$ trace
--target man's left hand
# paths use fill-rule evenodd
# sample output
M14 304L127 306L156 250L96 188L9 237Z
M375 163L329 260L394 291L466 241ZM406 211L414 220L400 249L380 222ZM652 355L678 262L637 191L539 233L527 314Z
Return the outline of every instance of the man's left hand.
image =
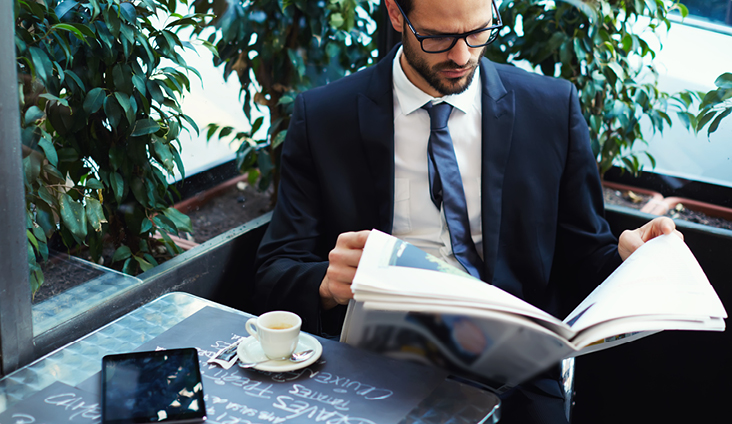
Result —
M641 227L634 230L625 230L619 238L618 251L623 261L629 257L633 252L646 242L656 237L661 235L674 233L683 240L683 234L676 230L675 224L673 220L667 217L659 217L650 221Z

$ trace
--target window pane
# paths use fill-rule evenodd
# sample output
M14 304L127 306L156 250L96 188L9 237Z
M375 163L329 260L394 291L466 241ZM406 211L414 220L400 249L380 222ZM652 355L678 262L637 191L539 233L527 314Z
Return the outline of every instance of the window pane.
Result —
M690 16L697 18L708 20L715 23L728 25L732 26L732 0L685 0L681 2L688 7Z

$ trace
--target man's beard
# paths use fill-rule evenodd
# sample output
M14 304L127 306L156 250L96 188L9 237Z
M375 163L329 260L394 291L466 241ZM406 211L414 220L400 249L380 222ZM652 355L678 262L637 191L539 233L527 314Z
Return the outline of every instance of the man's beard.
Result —
M471 59L465 66L460 66L451 60L437 64L432 67L412 49L409 43L403 42L403 53L408 63L430 86L442 95L460 94L468 88L474 76L479 61ZM438 73L442 70L451 69L465 69L468 68L474 68L466 76L458 78L441 78ZM482 57L486 47L484 47L479 57ZM462 84L459 82L463 80Z

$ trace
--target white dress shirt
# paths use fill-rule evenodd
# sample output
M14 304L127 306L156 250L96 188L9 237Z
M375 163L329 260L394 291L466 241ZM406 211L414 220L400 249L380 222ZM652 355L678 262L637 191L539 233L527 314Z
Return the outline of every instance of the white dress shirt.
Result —
M431 199L429 189L427 148L430 132L430 118L427 111L420 108L430 100L434 103L447 102L454 107L448 123L461 175L466 198L472 237L482 258L481 197L481 89L479 69L476 69L474 77L468 89L459 94L435 98L425 93L410 82L399 63L402 53L401 47L395 57L393 64L394 119L395 141L395 182L393 234L435 256L463 269L452 253L450 238L443 211L436 208Z

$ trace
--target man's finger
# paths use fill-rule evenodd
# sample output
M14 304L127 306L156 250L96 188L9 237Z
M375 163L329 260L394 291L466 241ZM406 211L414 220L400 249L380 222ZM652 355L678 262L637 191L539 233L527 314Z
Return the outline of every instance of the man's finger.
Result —
M348 232L340 234L337 241L336 246L340 245L352 249L363 249L363 248L370 233L370 230L362 230L364 231L352 232Z
M643 242L646 242L658 236L673 233L675 230L675 224L672 219L665 217L657 217L645 224L640 228L639 235Z

